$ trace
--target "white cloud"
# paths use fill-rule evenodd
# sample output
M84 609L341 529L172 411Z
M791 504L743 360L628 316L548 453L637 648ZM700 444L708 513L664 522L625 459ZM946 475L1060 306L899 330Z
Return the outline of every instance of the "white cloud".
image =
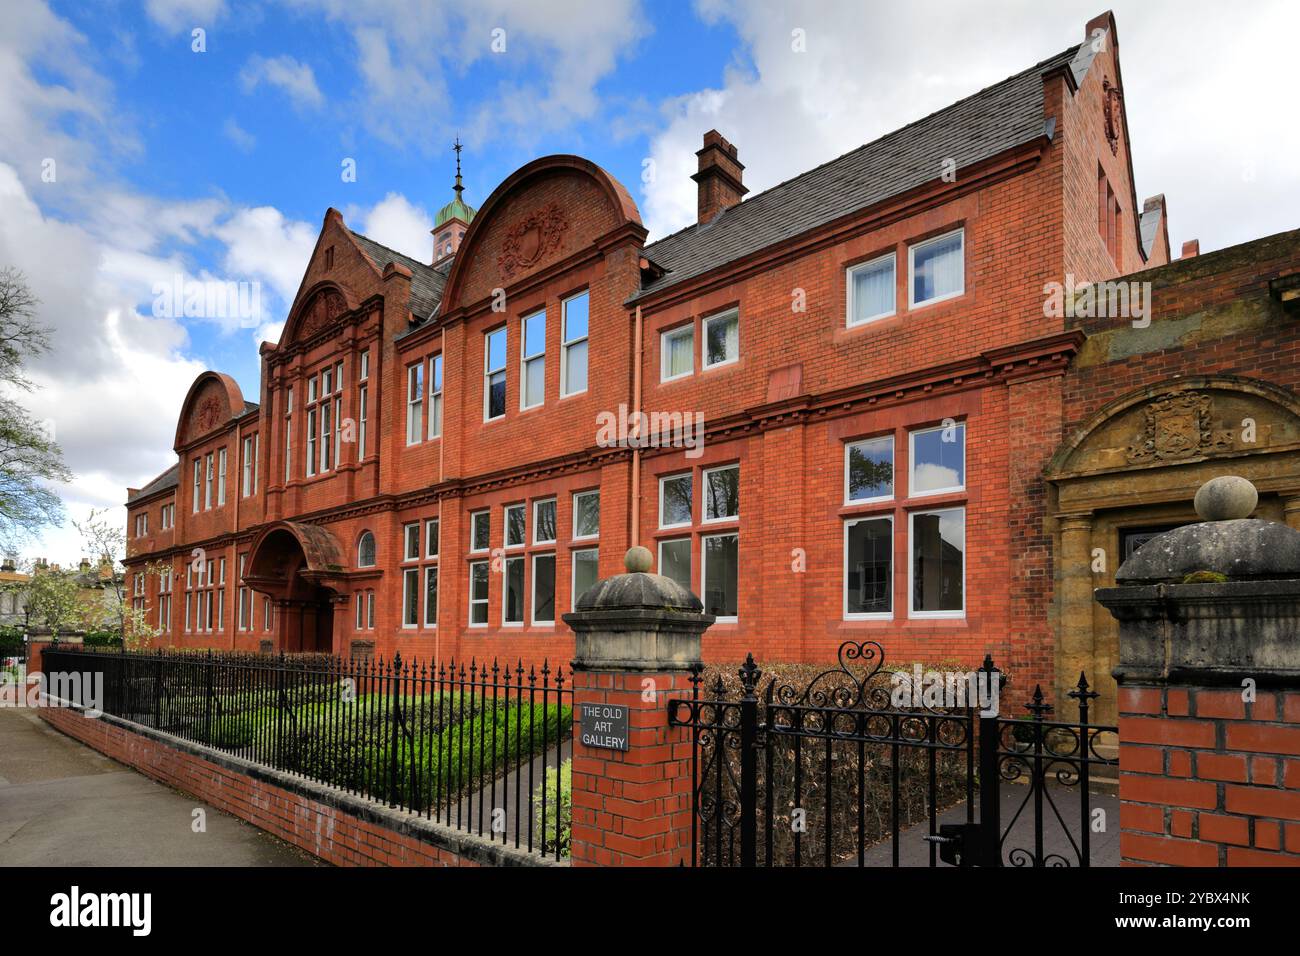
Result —
M84 516L89 507L117 506L123 500L125 484L141 484L171 464L176 410L203 363L180 353L188 340L185 328L174 321L137 313L132 294L123 290L133 271L147 269L138 262L109 269L110 257L102 241L84 226L45 216L23 187L12 167L0 162L0 261L22 269L34 293L40 298L39 317L53 328L54 354L32 364L31 376L38 389L24 400L35 416L50 422L76 480L60 490L71 516ZM67 561L80 554L75 533L70 527L51 531L28 548L26 553Z
M12 12L0 39L0 169L0 264L20 268L39 301L38 318L53 329L53 353L33 361L28 372L39 389L23 399L37 417L50 421L75 480L59 490L70 517L83 518L91 507L110 507L121 521L126 486L142 486L175 461L171 449L178 409L195 376L210 364L195 352L188 320L154 316L151 311L153 288L177 275L203 281L247 280L264 282L272 300L255 319L257 331L272 334L296 288L317 229L286 218L275 208L236 208L225 197L159 198L122 185L114 174L115 163L134 155L136 146L127 133L132 119L116 107L111 86L83 64L84 38L43 6L25 3ZM69 562L80 556L80 541L70 525L49 531L25 549L25 554ZM57 181L41 180L41 158L50 153L57 158ZM224 277L195 264L211 254L214 243ZM228 333L242 324L210 319Z
M318 86L311 66L286 55L270 58L255 55L250 58L240 73L241 88L247 93L254 92L262 82L285 92L296 107L304 109L318 109L324 105L325 99Z
M390 191L384 198L368 211L349 209L345 216L346 221L357 223L353 228L380 243L422 262L429 262L432 255L432 217L423 207L413 204L403 195Z
M455 126L474 141L501 140L504 134L523 140L597 114L601 105L597 85L649 29L638 0L480 0L472 4L430 3L425 0L291 0L306 16L337 22L350 32L355 46L361 85L352 114L372 133L391 145L427 151ZM499 80L485 82L472 100L462 96L453 110L449 83L477 64ZM493 52L493 40L504 37L504 52Z
M1024 0L975 5L927 2L891 7L887 17L867 17L859 0L833 0L796 11L776 0L701 0L697 10L708 21L728 24L739 33L747 56L730 64L719 87L686 94L665 104L663 129L650 141L656 179L642 188L643 214L653 237L684 227L695 220L697 186L689 179L703 132L714 126L737 146L751 194L766 189L1083 41L1085 23L1100 11L1091 0L1073 0L1050 7ZM1172 242L1198 235L1205 251L1296 226L1296 210L1276 198L1300 195L1300 129L1276 119L1290 113L1289 44L1300 27L1300 10L1288 2L1257 3L1225 11L1220 3L1203 0L1173 4L1119 0L1115 3L1138 198L1164 191L1169 204ZM792 30L805 31L806 52L793 51ZM1225 188L1205 189L1208 180Z
M213 234L227 246L223 264L230 275L243 279L259 279L269 283L273 292L286 303L291 302L297 291L319 232L319 228L305 222L287 219L276 207L242 208L214 228Z
M208 28L227 11L224 0L147 0L145 7L147 14L152 20L166 31L173 34L196 27Z
M233 117L227 118L223 126L223 135L237 148L246 153L252 152L256 145L256 137L242 128Z

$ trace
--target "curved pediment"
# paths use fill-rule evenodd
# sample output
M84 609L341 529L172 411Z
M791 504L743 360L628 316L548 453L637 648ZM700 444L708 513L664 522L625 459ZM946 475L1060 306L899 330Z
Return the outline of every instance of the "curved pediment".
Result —
M1227 457L1300 447L1300 401L1294 393L1266 382L1230 376L1217 376L1168 381L1143 388L1111 402L1096 413L1056 452L1045 473L1051 480L1196 462L1220 456Z
M281 337L281 347L311 338L339 320L345 313L352 310L356 304L343 288L332 283L321 283L304 293L293 310Z
M179 449L223 427L233 418L243 414L246 406L240 388L233 378L222 373L207 371L198 376L192 385L182 405L175 438L174 447Z
M442 313L483 300L498 288L503 288L585 249L620 227L631 225L645 239L639 213L628 191L601 167L577 156L561 155L540 158L516 171L497 188L477 212L459 248L442 299Z

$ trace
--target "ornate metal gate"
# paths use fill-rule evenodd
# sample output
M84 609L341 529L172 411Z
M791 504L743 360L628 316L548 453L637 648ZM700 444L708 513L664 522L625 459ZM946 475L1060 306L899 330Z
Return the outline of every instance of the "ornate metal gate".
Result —
M902 676L884 670L885 651L879 643L849 641L840 646L838 663L801 688L770 678L759 695L763 675L750 655L738 672L739 692L730 694L720 674L703 697L699 673L691 698L669 701L669 725L691 728L695 776L692 859L697 866L905 865L908 861L975 866L1088 866L1094 821L1090 784L1092 769L1117 763L1097 751L1100 742L1114 739L1116 727L1088 724L1089 702L1096 697L1083 676L1069 696L1078 702L1078 722L1049 720L1052 709L1037 687L1020 719L1001 716L996 705L1006 681L988 656L980 670L947 678L938 689L919 672Z

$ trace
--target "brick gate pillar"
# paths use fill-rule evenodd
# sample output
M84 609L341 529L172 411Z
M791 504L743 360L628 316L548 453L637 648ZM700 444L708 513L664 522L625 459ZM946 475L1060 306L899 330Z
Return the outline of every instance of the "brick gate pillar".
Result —
M1166 532L1143 545L1116 573L1117 587L1098 589L1097 598L1120 623L1119 699L1121 855L1124 865L1241 866L1300 865L1300 532L1281 523L1247 518L1257 503L1256 491L1244 478L1218 478L1206 483L1197 494L1197 512L1205 521Z
M578 599L575 610L563 618L575 633L571 861L574 866L671 866L690 862L693 773L690 730L668 726L667 700L691 695L691 676L701 665L701 635L714 621L694 594L671 579L649 572L653 558L645 547L633 547L624 558L628 573L602 580Z

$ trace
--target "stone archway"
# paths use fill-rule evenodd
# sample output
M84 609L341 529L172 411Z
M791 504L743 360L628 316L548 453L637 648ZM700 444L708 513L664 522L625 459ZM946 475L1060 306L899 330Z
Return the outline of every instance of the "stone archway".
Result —
M1300 527L1300 397L1271 383L1231 376L1203 376L1159 382L1127 394L1098 410L1057 450L1044 474L1048 481L1055 570L1056 685L1059 695L1075 683L1081 670L1102 694L1095 708L1098 722L1113 723L1117 716L1113 669L1118 663L1118 630L1114 619L1093 601L1094 588L1112 586L1125 549L1153 531L1198 520L1191 504L1196 490L1209 478L1234 473L1252 480L1261 493L1256 516ZM1056 702L1059 712L1070 713L1071 702L1061 697Z
M312 652L329 653L337 652L334 606L347 599L342 580L346 572L340 560L337 542L329 532L317 526L284 521L270 525L262 531L252 545L243 580L248 586L267 595L277 608L273 645L274 651L288 653Z

